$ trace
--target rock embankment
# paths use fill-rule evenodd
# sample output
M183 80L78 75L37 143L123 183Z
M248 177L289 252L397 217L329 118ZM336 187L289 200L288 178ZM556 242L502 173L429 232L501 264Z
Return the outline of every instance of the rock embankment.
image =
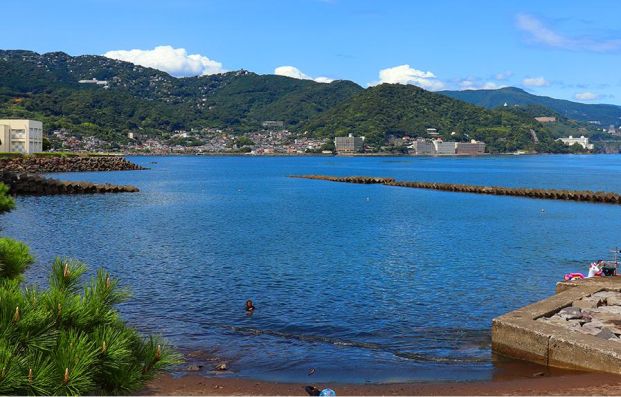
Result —
M16 195L53 195L76 194L114 193L137 192L140 190L134 186L124 185L97 184L86 182L63 181L31 174L2 171L0 174L0 181L8 186L11 194Z
M293 175L292 178L299 178L321 180L336 182L366 184L381 184L389 186L393 186L437 190L455 192L496 195L512 196L543 199L574 201L616 204L621 204L621 195L617 193L567 190L518 188L490 186L467 185L459 184L424 182L418 182L398 181L393 178L370 177L360 176L341 177L321 175Z
M23 156L25 157L4 158L0 158L0 170L21 173L34 173L71 172L106 171L143 170L144 168L119 156L67 156L51 157Z
M601 291L574 301L570 307L566 307L549 317L542 317L536 320L548 324L560 326L573 331L596 336L600 338L616 341L621 343L621 293L614 291Z

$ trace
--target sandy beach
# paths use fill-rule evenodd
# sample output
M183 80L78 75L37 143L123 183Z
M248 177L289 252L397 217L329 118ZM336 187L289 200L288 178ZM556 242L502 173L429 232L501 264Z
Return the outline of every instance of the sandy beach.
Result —
M534 375L480 382L411 383L381 384L314 384L317 388L329 387L336 391L336 395L621 395L621 376L599 373L573 373L571 374L535 376ZM169 375L163 375L151 382L141 395L267 395L288 395L307 396L304 387L311 384L281 383L267 382L244 379L209 377L191 375L175 378Z

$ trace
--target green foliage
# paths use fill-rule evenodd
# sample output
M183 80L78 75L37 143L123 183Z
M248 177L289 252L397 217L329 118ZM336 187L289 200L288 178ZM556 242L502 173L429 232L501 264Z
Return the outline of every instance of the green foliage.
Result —
M474 138L484 140L490 152L502 152L518 150L561 150L553 144L536 144L529 131L534 129L542 140L570 135L580 135L585 126L572 124L568 118L618 123L621 107L610 105L588 105L536 96L515 88L491 90L432 93L413 86L385 84L365 89L349 81L335 81L329 84L272 75L258 75L244 70L207 76L176 78L160 71L98 56L73 57L60 52L41 54L28 51L0 51L0 117L36 118L43 121L46 131L64 128L79 137L95 136L109 143L110 151L128 142L127 132L138 131L142 137L168 138L177 130L217 128L233 132L259 131L264 120L280 120L291 131L329 138L353 133L367 138L366 143L377 149L386 144L387 136L426 136L425 128L437 128L443 138L465 140ZM201 138L172 138L167 142L172 145L195 146L203 144ZM537 116L558 116L562 123L540 124L533 119ZM79 80L93 78L108 81L107 88L92 84L79 84ZM58 140L52 139L51 146L59 148ZM248 151L247 144L240 144L240 151ZM512 105L503 108L504 101Z
M26 244L7 238L0 238L0 395L46 395L129 394L137 391L158 372L180 362L180 356L171 349L161 339L151 336L143 339L134 329L127 327L113 306L129 299L130 292L101 268L85 285L81 281L87 269L85 265L78 261L58 258L53 262L49 282L49 289L45 290L29 287L22 288L22 274L33 261Z
M15 202L13 198L9 195L9 187L2 183L0 183L0 213L3 213L12 210L15 206Z
M20 276L27 268L33 262L33 258L30 254L28 246L21 242L6 238L0 238L0 277L12 279Z
M180 361L179 356L157 337L144 338L123 323L113 306L129 298L129 292L101 268L85 286L80 282L87 268L84 264L71 260L57 259L52 266L48 291L29 288L21 289L19 279L0 278L0 394L43 395L127 394L137 391L158 372Z
M234 144L238 147L240 148L244 146L253 146L256 144L251 139L245 136L241 136L236 139Z
M0 117L36 118L43 121L46 130L65 128L87 136L95 136L111 142L127 142L126 132L137 130L144 136L162 136L179 129L214 127L245 131L259 129L264 120L283 120L289 127L294 127L363 89L353 82L339 81L327 84L272 75L259 75L245 71L240 71L208 76L175 78L163 72L97 56L72 57L58 52L41 55L30 51L0 51ZM109 81L109 89L91 84L79 84L79 80L93 78Z
M385 143L388 135L399 136L408 135L412 137L426 137L426 128L436 128L445 139L479 139L487 142L489 150L501 152L533 147L529 129L536 127L536 122L529 117L508 111L484 109L409 85L397 85L381 84L354 95L351 99L316 117L302 127L308 130L317 132L321 136L342 136L352 133L357 136L366 136L366 143L377 147ZM456 132L456 136L451 136L451 132Z

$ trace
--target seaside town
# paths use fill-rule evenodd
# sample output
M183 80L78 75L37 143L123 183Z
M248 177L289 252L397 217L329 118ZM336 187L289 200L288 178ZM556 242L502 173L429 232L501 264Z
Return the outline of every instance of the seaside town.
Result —
M65 129L54 130L49 133L50 151L99 152L113 152L160 155L169 154L241 154L258 155L345 154L349 155L379 153L414 155L437 155L441 156L452 155L481 155L486 153L486 142L472 140L465 142L443 140L436 128L428 128L421 134L412 134L425 136L411 137L407 135L397 137L389 136L387 145L379 147L371 147L365 143L365 137L352 135L330 139L324 139L309 136L308 132L297 134L284 129L282 121L269 121L263 123L264 130L242 134L236 134L217 129L207 129L186 131L182 130L175 131L167 138L148 137L136 132L128 132L126 143L110 143L93 136L84 136ZM593 150L594 146L586 136L575 137L571 136L556 139L569 147L576 144L587 150ZM615 137L619 131L612 126L606 132ZM12 151L9 144L4 151Z

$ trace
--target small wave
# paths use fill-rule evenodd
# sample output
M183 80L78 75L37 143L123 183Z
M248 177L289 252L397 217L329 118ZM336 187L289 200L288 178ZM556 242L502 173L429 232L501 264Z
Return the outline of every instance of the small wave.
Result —
M401 358L422 362L449 363L482 363L490 361L488 357L474 356L441 356L418 353L400 351L378 343L365 342L346 340L321 336L313 335L295 334L270 330L264 330L247 327L227 326L227 328L236 333L253 336L266 335L286 339L303 341L304 342L330 344L335 346L356 348L387 352Z

